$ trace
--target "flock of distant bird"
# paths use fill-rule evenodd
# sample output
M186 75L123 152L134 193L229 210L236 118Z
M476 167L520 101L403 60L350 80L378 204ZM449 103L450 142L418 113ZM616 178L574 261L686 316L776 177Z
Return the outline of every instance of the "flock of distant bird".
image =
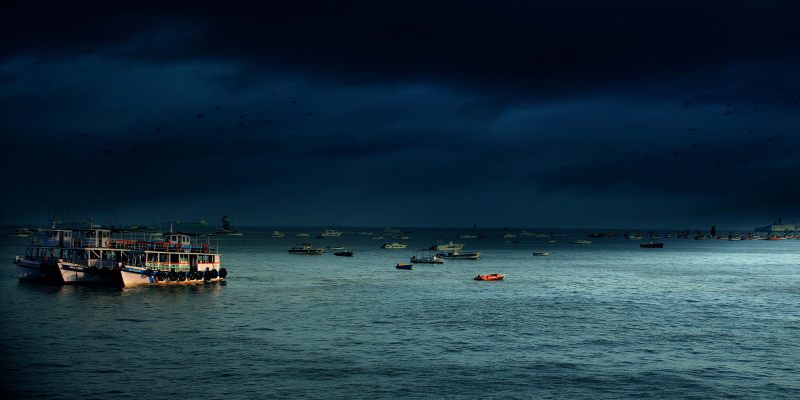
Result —
M682 103L683 108L688 108L694 105L701 104L708 101L712 96L708 93L703 93L698 96L694 96ZM743 112L742 109L735 109L736 102L731 99L724 104L722 116L727 117L737 113ZM244 128L248 126L248 122L252 121L246 113L242 113L239 117L237 123L237 128ZM723 165L724 152L718 152L714 154L713 166L718 167ZM102 151L104 156L108 156L112 153L111 146L111 141L105 141ZM671 156L676 159L682 156L684 150L677 149L671 152ZM700 128L692 127L687 131L697 139L697 135L701 130ZM207 111L201 111L195 115L196 120L201 120L207 117ZM744 164L748 163L752 157L751 155L740 157L737 161ZM762 141L774 145L776 139L773 135ZM756 113L760 111L759 106L754 105L748 108L751 113ZM788 155L792 154L792 150L788 148L783 148L782 155ZM696 141L688 146L689 149L698 149L699 145ZM800 97L793 99L792 105L800 105ZM214 107L215 112L220 112L223 108L220 104ZM654 155L647 155L643 157L646 160L654 160ZM783 89L778 88L773 91L779 95L783 94ZM309 111L305 113L305 118L311 118L314 114ZM139 148L136 146L130 146L130 152L136 152ZM180 140L176 137L171 140L172 145L178 143ZM80 133L81 140L87 138L88 133ZM265 125L270 125L273 121L270 119L263 121ZM64 139L61 143L62 146L69 143L70 139ZM152 129L156 132L161 132L161 127L157 126ZM753 135L757 132L753 129L749 129L748 134ZM298 100L290 100L288 104L298 104ZM272 92L272 96L279 96L279 92ZM139 118L137 123L144 123L143 119ZM762 86L766 83L761 82Z
M725 104L721 114L724 118L744 111L742 109L736 110L732 108L737 104L732 100L728 100ZM696 104L707 100L712 96L708 93L703 93L696 97L682 102L683 108L689 108L692 104ZM718 152L714 154L713 166L719 167L723 165L724 152ZM751 160L752 156L748 155L729 162L738 162L742 164L746 164ZM764 139L762 142L771 144L776 143L776 137L771 136ZM681 149L677 149L670 154L674 158L681 157L682 153ZM752 113L757 113L761 109L756 105L747 108ZM781 154L787 156L792 154L792 150L788 148L783 148ZM694 135L702 130L698 128L692 127L687 130ZM800 105L800 97L795 97L791 104L795 106ZM780 96L783 92L783 89L777 87L773 92ZM700 145L695 142L690 145L690 149L697 149ZM652 154L642 157L646 160L654 160ZM748 135L753 135L757 132L752 129L748 129ZM761 140L753 142L753 144L759 143ZM762 80L761 85L767 85ZM746 150L754 150L751 147Z

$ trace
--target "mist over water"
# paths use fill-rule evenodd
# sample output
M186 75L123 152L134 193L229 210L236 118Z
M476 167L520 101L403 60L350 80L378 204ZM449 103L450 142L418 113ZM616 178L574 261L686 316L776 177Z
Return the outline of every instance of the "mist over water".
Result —
M231 272L226 284L176 287L105 288L39 285L18 282L12 257L23 252L27 238L0 237L0 259L7 260L0 274L2 387L13 398L63 399L148 398L460 398L800 398L798 336L800 332L800 241L739 241L663 239L665 249L640 249L637 242L619 238L593 239L592 245L568 245L579 233L552 239L520 237L521 243L507 243L498 229L483 239L458 239L459 230L412 230L407 250L383 250L378 247L392 239L376 240L347 231L341 238L315 239L318 230L306 229L312 238L295 238L298 229L285 230L286 238L276 239L265 229L222 239L222 263ZM439 239L453 240L483 254L479 261L449 260L443 265L415 265L413 271L399 271L393 266ZM311 241L321 247L342 245L357 253L352 257L290 255L285 251L294 244ZM476 273L507 273L505 282L476 282L471 279ZM531 251L550 251L549 257L533 257Z

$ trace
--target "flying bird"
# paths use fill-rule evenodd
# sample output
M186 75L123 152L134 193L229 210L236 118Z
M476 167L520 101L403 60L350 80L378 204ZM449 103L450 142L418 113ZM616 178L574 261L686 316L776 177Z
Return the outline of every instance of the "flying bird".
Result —
M214 108L218 111L221 110L221 106L217 106Z
M198 114L197 114L196 118L198 119L202 119L204 117L204 113L202 112Z
M241 114L239 118L241 120L247 118L247 114Z
M699 129L697 128L688 128L689 131L699 131Z
M685 101L683 104L683 107L688 107L691 103L689 101Z
M312 116L313 112L308 112L306 115L306 117L308 117Z
M727 116L733 114L733 112L729 110L727 111L725 111L724 115Z
M290 102L291 104L295 104L298 102L295 100L291 100Z
M271 124L272 122L272 120L268 120L267 119L266 124Z
M280 94L279 93L275 91L273 91L272 94L272 96L276 96Z

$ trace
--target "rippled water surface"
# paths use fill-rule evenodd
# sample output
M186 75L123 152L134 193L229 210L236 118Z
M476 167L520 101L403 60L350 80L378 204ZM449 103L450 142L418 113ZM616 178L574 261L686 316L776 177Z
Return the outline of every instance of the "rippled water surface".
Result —
M354 258L290 255L285 251L299 241L289 229L285 239L269 238L270 231L223 239L223 262L230 272L227 284L185 287L104 288L38 285L18 283L12 257L23 252L26 239L0 237L0 255L6 266L0 270L2 391L16 398L226 398L625 398L800 398L800 241L705 241L665 239L665 249L640 249L637 243L620 239L595 239L592 245L570 245L565 237L552 244L543 239L520 238L524 243L506 243L497 230L486 239L457 239L458 231L417 230L410 234L410 250L380 250L381 241L347 232L342 238L311 239L321 246L345 245L356 253ZM438 237L460 241L483 254L481 261L451 261L439 266L420 265L407 272L393 267L413 254L413 248L429 247ZM503 282L475 282L472 275L495 272L508 274ZM550 257L532 257L532 250L550 250Z

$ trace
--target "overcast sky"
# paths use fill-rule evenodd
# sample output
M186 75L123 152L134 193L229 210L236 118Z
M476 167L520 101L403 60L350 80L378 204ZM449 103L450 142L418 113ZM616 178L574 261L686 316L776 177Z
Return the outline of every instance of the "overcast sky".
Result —
M221 1L184 8L107 5L100 7L65 4L64 8L9 3L0 6L0 132L3 223L41 224L55 215L128 223L153 223L162 218L218 220L223 213L233 216L240 225L510 226L529 227L707 227L752 228L777 218L800 219L800 4L788 1L628 1L453 1L449 2L297 1L250 6Z

